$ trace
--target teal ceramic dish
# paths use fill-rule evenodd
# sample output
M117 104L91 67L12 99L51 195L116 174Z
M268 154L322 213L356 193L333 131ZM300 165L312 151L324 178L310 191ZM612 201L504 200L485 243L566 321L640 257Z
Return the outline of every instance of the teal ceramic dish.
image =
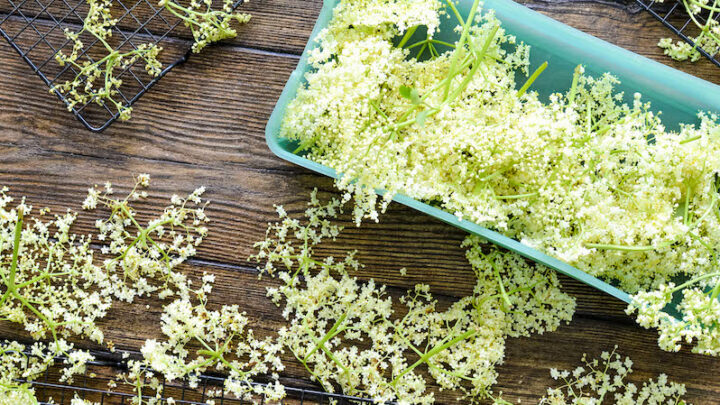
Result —
M720 111L720 87L618 47L565 25L531 10L510 0L485 0L485 9L492 9L507 31L531 46L531 71L544 62L548 62L549 66L531 88L544 96L570 88L574 69L579 64L584 64L586 72L595 75L610 71L622 81L621 90L631 97L636 92L642 93L643 99L651 101L654 111L662 111L663 120L668 127L675 127L681 122L695 122L697 111ZM615 287L570 265L477 224L458 219L455 215L406 196L400 194L393 197L395 201L478 236L607 293L629 303L629 295ZM304 83L304 75L311 69L307 60L309 50L317 46L315 39L318 33L327 26L332 16L332 10L340 0L325 0L321 13L296 70L291 75L266 127L266 140L271 150L281 158L324 175L337 178L338 174L332 169L293 153L297 145L280 137L280 129L287 105L294 99L298 90ZM472 0L460 0L458 10L466 16L469 12ZM441 32L452 35L450 24L455 25L453 21L446 20L446 25L441 27Z

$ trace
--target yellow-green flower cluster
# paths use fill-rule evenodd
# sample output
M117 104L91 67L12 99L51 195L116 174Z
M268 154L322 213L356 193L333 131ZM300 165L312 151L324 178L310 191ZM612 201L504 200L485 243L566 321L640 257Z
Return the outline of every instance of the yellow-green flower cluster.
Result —
M652 379L646 381L640 389L633 383L628 382L627 378L633 371L633 363L628 357L622 358L616 351L616 346L613 352L602 352L599 359L589 360L585 354L582 359L583 364L572 371L559 371L555 369L551 369L551 377L555 380L563 382L562 386L548 389L547 396L542 399L540 403L548 405L600 405L612 399L613 403L617 405L637 405L688 404L681 398L686 392L685 385L669 382L665 374L659 375L656 381Z
M461 217L501 232L594 275L616 281L629 293L656 286L682 274L701 275L713 270L712 256L720 249L720 223L717 174L720 169L720 127L715 114L700 114L698 126L684 125L678 132L668 131L638 94L626 105L624 95L614 90L619 81L609 74L596 78L586 76L579 66L571 89L565 94L553 94L547 102L528 89L534 75L518 91L515 71L527 68L528 48L506 32L490 10L465 17L459 16L461 37L452 51L419 59L410 56L419 43L397 47L395 38L408 38L398 27L435 23L435 18L378 21L377 25L355 30L353 21L365 24L381 2L389 8L394 2L378 1L351 7L339 6L312 59L314 69L306 75L308 81L288 107L281 132L284 137L299 141L298 152L343 174L337 185L356 198L356 218L377 218L375 189L386 190L385 203L398 192L440 207ZM442 15L435 2L428 2L427 11ZM422 47L435 41L430 35Z
M223 0L221 10L217 10L213 9L213 0L191 0L188 7L183 6L177 2L170 0L160 0L158 4L172 14L182 20L185 26L190 28L194 39L192 47L193 52L198 53L207 45L224 39L233 38L237 35L237 31L229 25L233 20L241 24L249 22L251 18L250 14L238 12L233 12L234 0Z
M106 206L112 211L109 219L97 221L101 231L97 240L108 245L100 249L103 254L117 254L115 258L99 263L89 236L78 236L71 231L77 215L71 211L51 218L48 208L36 211L22 199L16 206L5 188L0 189L0 320L19 323L37 342L30 347L14 342L0 343L0 404L37 404L31 385L17 381L31 381L62 357L59 382L72 382L73 376L86 373L86 364L95 359L90 353L76 349L64 339L82 337L97 343L107 343L112 350L112 342L104 342L104 335L97 322L108 314L114 296L131 301L133 297L148 294L161 289L160 297L166 297L175 293L182 299L188 299L192 291L186 277L170 270L190 256L207 231L203 224L208 221L200 197L204 189L200 188L184 199L174 196L170 207L166 208L162 215L145 227L139 225L129 201L147 197L147 193L137 188L149 186L149 175L143 174L137 177L135 187L124 200L111 199L112 187L108 182L102 192L93 186L84 204L85 209L95 209L98 204ZM205 284L197 294L210 289ZM232 315L233 307L223 311ZM165 284L161 287L155 286L156 282Z
M73 79L51 87L50 92L58 92L64 96L69 111L92 102L102 105L110 104L114 107L120 120L128 120L131 116L132 109L123 97L120 90L123 82L118 76L139 62L144 64L146 73L152 78L159 76L162 71L162 64L157 57L163 49L156 44L144 43L126 50L116 49L110 42L114 28L118 21L111 14L112 0L86 0L89 7L82 29L76 32L65 29L64 34L72 45L72 49L69 55L61 50L54 56L60 66L68 65L76 70ZM212 0L192 0L187 7L171 0L161 0L158 4L170 13L183 21L186 26L190 27L194 40L192 47L193 52L199 52L208 44L237 36L237 31L229 25L234 20L241 24L247 23L251 17L247 13L233 12L233 0L223 0L221 11L214 9ZM100 42L103 55L93 60L81 38L84 33L90 34L93 41Z
M207 301L214 281L214 275L204 274L200 288L190 291L189 296L177 300L165 306L161 319L161 330L166 337L166 341L147 340L141 349L143 360L129 362L129 372L119 378L134 387L137 396L134 400L139 404L155 404L166 403L167 398L162 397L163 381L171 382L183 379L191 389L198 388L200 375L211 371L225 374L224 387L216 392L206 392L208 398L230 396L252 402L261 395L270 401L278 401L285 397L284 387L277 382L278 374L284 367L280 359L281 345L269 338L261 339L255 337L252 330L248 328L248 319L237 305L224 305L217 310L208 309ZM267 385L252 385L252 379L259 375L270 376L275 382ZM146 390L154 392L148 399L143 397L149 394Z
M75 33L65 28L65 35L73 45L71 54L67 55L61 50L54 56L61 66L69 65L75 68L76 73L73 79L52 87L51 92L57 91L65 96L70 112L77 106L81 107L90 102L94 102L100 105L113 104L121 120L126 120L130 118L132 108L126 105L120 97L120 88L123 82L116 75L118 70L123 71L129 68L139 61L144 62L146 72L153 78L160 74L162 66L157 57L162 48L154 44L141 44L128 51L122 51L111 46L108 41L112 35L113 28L118 21L111 16L110 9L113 0L88 0L89 10L81 30ZM106 54L96 60L91 60L81 39L83 33L91 34L101 45Z
M693 62L697 61L701 56L698 49L702 49L710 55L716 55L720 50L720 22L717 18L717 13L720 12L720 0L671 0L680 2L683 6L689 17L692 22L699 31L697 35L688 37L694 42L695 47L682 40L674 40L671 38L662 38L657 45L664 50L665 55L670 56L673 60L684 61L689 60ZM664 3L666 0L659 0L658 3Z
M34 391L29 383L20 381L31 381L41 376L50 364L54 362L54 355L50 354L37 344L31 351L40 355L39 356L25 355L26 347L20 343L8 341L0 342L0 405L37 404Z
M708 278L691 280L678 286L673 283L662 285L657 290L642 291L632 296L632 302L626 310L628 314L637 313L636 322L646 328L657 328L659 333L658 343L661 348L668 351L676 352L680 350L682 343L692 344L692 352L714 356L720 356L720 302L717 297L720 292L719 273L715 273ZM675 317L663 311L677 298L678 303L674 309Z
M102 189L96 186L89 189L82 208L93 210L99 205L111 211L109 218L96 221L96 226L99 231L98 240L106 244L100 252L113 257L104 261L103 265L113 286L112 294L119 299L130 302L137 296L148 295L160 290L159 297L165 298L176 293L187 297L186 278L182 273L173 271L178 265L195 255L197 246L201 244L208 231L205 225L209 220L205 213L206 204L200 199L206 188L200 187L184 198L173 195L169 204L159 216L142 225L134 208L130 205L131 201L137 201L147 198L148 194L142 189L148 187L150 180L148 174L141 174L136 179L135 185L128 195L121 199L113 197L114 191L110 183L106 183Z
M361 282L348 273L362 268L351 252L339 261L332 257L318 258L313 249L324 240L337 238L342 229L331 221L341 212L343 203L337 200L322 205L313 193L304 221L290 218L282 207L277 208L280 220L269 226L266 240L257 244L259 252L254 258L265 262L261 270L280 278L282 285L268 290L268 295L283 311L290 324L280 330L280 341L326 390L339 390L345 394L369 397L381 403L393 401L404 404L431 404L436 400L428 386L432 381L443 389L457 391L464 399L472 402L493 397L491 387L498 377L494 365L502 363L506 336L523 336L555 330L562 321L569 321L574 310L574 300L560 291L557 279L552 271L531 265L510 253L491 248L483 248L478 238L468 238L464 244L468 249L468 258L479 279L473 294L460 300L443 310L426 285L418 285L398 300L405 307L397 312L385 287L372 281Z
M6 194L9 189L3 188L0 192L0 315L0 319L18 323L37 340L51 338L56 341L64 337L82 335L97 343L103 343L103 334L94 321L105 316L112 302L104 291L110 287L109 280L104 271L94 263L89 237L78 236L69 231L77 215L69 211L62 215L55 215L54 219L46 220L47 210L40 210L32 222L23 220L32 213L32 208L23 201L15 207L10 206L13 199Z

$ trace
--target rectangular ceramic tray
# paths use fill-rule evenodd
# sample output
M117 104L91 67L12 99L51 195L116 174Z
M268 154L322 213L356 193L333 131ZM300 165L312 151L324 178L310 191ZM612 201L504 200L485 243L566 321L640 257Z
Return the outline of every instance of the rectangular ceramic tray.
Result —
M609 71L622 81L620 88L630 100L634 92L640 92L645 100L651 101L653 111L662 111L663 122L670 128L676 128L680 122L697 122L697 111L720 111L720 87L618 47L544 16L510 0L485 0L485 9L493 9L505 30L531 46L531 71L547 60L549 66L530 88L545 96L557 92L565 92L570 88L574 69L579 64L584 64L586 72L595 76ZM394 200L489 241L607 293L629 303L628 294L605 282L559 260L474 223L459 219L454 215L399 193ZM321 13L296 70L291 75L266 127L266 140L271 150L279 157L314 171L335 178L339 176L333 169L316 163L293 153L295 144L279 136L281 124L287 107L305 81L304 76L311 68L308 63L308 52L318 45L315 40L318 33L328 25L338 0L325 0ZM449 35L443 39L454 42L452 28L457 22L443 18L440 36ZM472 0L459 0L458 9L464 15L468 15Z

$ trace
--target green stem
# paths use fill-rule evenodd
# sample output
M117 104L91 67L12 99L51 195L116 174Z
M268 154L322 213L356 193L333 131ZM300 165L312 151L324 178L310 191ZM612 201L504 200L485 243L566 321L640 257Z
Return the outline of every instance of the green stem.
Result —
M478 333L477 331L469 330L446 343L440 346L434 348L427 352L418 360L415 363L404 370L393 379L390 383L391 386L396 386L397 382L405 375L410 372L417 367L429 361L433 357L439 353L458 343L459 342L469 338Z
M316 343L316 345L303 359L303 361L307 361L307 359L319 349L324 348L324 344L333 337L337 335L333 333L339 328L339 326L343 323L347 316L347 311L338 319L330 330L325 335L320 341Z
M468 17L464 24L462 33L455 50L451 58L448 77L454 77L456 74L455 69L457 65L460 50L463 49L468 37L471 25L480 3L480 0L474 0ZM451 83L449 80L445 87L443 95L443 99L447 99L450 89Z
M567 98L568 104L568 105L572 105L574 102L577 91L578 81L582 71L582 65L578 65L575 69L572 82L571 88Z
M410 27L406 32L399 44L398 43L397 48L403 48L406 44L411 38L417 30L419 27L417 24L416 26Z
M632 252L650 251L671 246L673 242L667 242L654 246L650 245L646 246L630 246L624 245L602 244L589 243L584 245L588 248L593 248L603 250L614 250Z
M519 89L517 93L517 97L519 98L526 93L526 92L533 83L539 76L548 66L548 62L545 62L541 65L540 65L528 79L523 86Z

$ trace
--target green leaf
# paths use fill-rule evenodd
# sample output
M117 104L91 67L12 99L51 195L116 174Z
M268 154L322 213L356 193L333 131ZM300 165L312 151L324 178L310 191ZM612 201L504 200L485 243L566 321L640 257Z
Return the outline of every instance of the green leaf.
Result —
M404 98L411 100L411 101L414 105L418 105L422 103L422 102L419 95L419 92L415 89L404 85L400 87L400 95Z
M429 110L424 110L417 114L415 121L420 127L424 127L424 125L429 114Z

